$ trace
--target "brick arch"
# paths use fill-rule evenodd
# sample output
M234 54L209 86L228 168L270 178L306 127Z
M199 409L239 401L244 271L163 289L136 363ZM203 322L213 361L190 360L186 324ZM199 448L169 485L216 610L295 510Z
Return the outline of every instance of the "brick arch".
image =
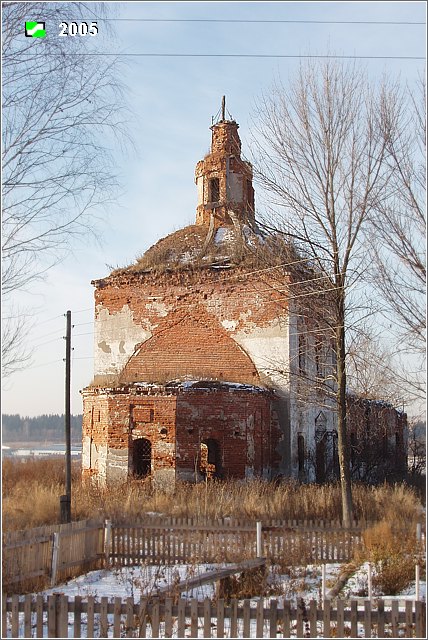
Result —
M193 379L211 379L250 384L257 384L261 381L254 364L246 352L231 338L220 324L201 307L190 309L188 314L182 310L170 313L158 326L153 336L144 342L139 344L122 371L120 378L120 383L128 383L137 381L154 382L162 382L189 377Z

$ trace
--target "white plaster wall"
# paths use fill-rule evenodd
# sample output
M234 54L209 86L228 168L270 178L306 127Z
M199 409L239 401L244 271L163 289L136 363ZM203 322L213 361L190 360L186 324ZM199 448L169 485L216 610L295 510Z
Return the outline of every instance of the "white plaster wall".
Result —
M247 322L245 328L232 334L233 339L246 351L254 363L259 373L269 378L276 388L287 391L289 387L288 376L280 374L279 371L288 371L289 361L289 338L288 323L286 319L275 319L266 326L260 328L251 322ZM234 324L224 321L223 326L227 329Z
M197 203L198 205L203 204L204 200L203 199L203 191L204 193L203 184L203 176L201 176L196 179L197 193Z
M136 345L150 338L152 333L134 322L132 310L126 304L119 312L112 314L106 309L101 306L98 311L95 323L94 368L94 375L100 375L119 374L133 353Z
M107 445L108 444L97 444L91 443L91 468L98 471L98 478L105 480L106 476Z
M91 453L91 437L87 435L83 435L82 440L82 469L89 469L91 465L91 461L90 457Z
M229 200L236 202L243 202L243 178L241 174L230 173L229 178Z
M309 393L306 384L303 391L299 391L299 355L299 332L305 332L306 328L290 303L290 369L297 375L292 375L290 379L290 429L291 451L291 472L294 477L298 477L297 438L300 432L305 438L305 449L313 455L315 451L315 421L321 410L326 418L326 431L337 430L337 417L333 407L334 401L329 398L320 399L315 393ZM314 342L309 334L306 343L306 355L305 362L306 372L309 377L314 378L316 374L314 363ZM310 473L308 480L312 482L315 478L314 469L309 469ZM304 407L298 402L298 398L304 400ZM332 408L328 408L329 404Z

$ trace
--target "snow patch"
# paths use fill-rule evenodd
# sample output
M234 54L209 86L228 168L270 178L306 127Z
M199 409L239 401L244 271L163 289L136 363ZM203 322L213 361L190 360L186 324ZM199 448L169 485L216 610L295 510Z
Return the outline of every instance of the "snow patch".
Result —
M215 233L214 241L217 245L226 242L230 242L234 240L234 233L232 228L219 227L217 230L216 235Z

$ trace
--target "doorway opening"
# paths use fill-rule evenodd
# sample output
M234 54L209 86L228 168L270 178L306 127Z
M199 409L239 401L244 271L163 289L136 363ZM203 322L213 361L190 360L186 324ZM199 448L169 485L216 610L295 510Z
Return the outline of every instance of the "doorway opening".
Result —
M202 441L200 445L200 472L208 479L221 477L221 454L219 442L211 437Z
M152 448L150 440L144 438L140 438L133 441L133 473L139 478L147 477L151 472L151 468Z

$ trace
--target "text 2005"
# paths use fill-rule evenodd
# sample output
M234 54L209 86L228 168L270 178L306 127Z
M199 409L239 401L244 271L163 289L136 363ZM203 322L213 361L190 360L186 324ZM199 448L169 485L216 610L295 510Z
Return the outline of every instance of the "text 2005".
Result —
M81 23L73 22L68 23L66 22L61 22L59 26L60 31L58 36L96 36L98 33L98 26L96 22L92 22L88 24L87 22L79 22Z

